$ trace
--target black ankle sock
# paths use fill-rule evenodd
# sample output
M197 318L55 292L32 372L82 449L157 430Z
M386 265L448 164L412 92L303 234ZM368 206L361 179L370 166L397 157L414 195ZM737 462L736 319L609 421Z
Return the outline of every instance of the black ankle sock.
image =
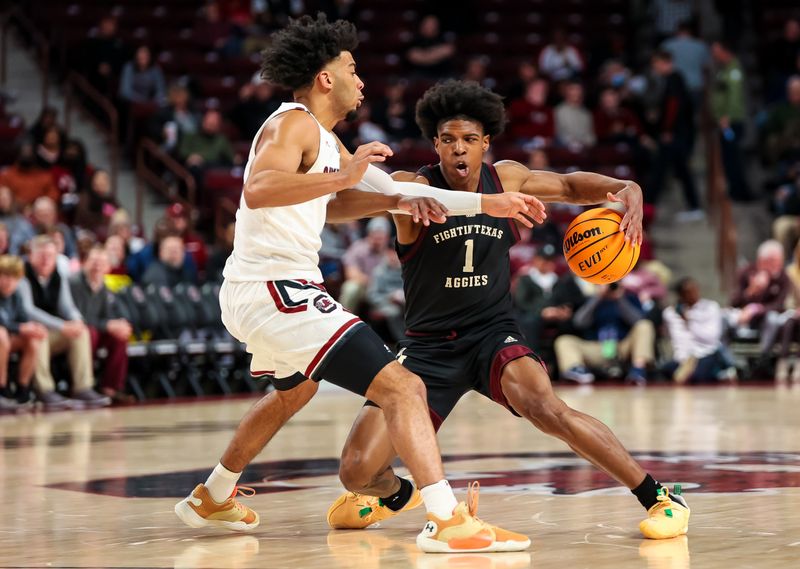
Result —
M18 403L27 403L30 399L30 388L26 386L21 386L17 385L16 399Z
M400 481L400 487L398 491L390 496L380 499L381 503L393 511L400 511L408 502L412 495L414 489L411 482L403 478L397 477Z
M647 474L644 480L635 488L631 490L645 509L648 510L657 503L658 490L663 486L660 483L653 479L651 475Z
M0 396L5 398L12 399L13 397L9 386L8 385L1 388L0 389Z

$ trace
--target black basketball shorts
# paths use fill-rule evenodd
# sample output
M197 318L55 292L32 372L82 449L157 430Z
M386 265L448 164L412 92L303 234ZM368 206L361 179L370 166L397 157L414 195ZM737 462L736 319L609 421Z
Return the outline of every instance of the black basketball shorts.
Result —
M427 397L432 421L437 430L453 409L460 398L468 391L474 390L506 408L515 415L520 416L509 404L504 395L500 383L503 370L508 363L522 357L530 357L543 364L541 360L526 344L515 321L503 320L480 327L476 327L464 332L453 332L448 335L409 337L398 344L397 360L410 371L421 377L427 389ZM366 404L375 406L371 401Z

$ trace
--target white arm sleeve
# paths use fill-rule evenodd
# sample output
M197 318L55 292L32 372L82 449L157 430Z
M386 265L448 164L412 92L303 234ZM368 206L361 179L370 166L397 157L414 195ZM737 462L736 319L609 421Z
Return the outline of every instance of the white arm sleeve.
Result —
M468 192L445 190L414 182L398 182L393 180L389 174L370 164L367 169L361 181L354 188L363 191L381 193L389 195L400 195L416 197L429 197L437 200L447 209L450 216L473 215L482 213L481 204L481 194ZM389 213L405 214L409 213L401 210L393 210Z

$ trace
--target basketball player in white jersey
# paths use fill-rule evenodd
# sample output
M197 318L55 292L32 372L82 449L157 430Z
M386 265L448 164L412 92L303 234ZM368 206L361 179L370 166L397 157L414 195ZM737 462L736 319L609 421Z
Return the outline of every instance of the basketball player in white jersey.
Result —
M342 20L330 24L321 13L316 19L305 16L273 35L271 46L263 54L263 74L268 80L293 90L295 102L282 105L262 126L254 140L244 177L244 188L237 216L234 250L226 264L220 298L224 325L253 355L251 370L254 375L271 377L277 390L265 397L244 417L231 444L208 479L175 507L176 514L191 527L216 526L248 531L259 524L259 515L236 500L240 473L296 410L316 392L316 382L323 378L367 398L382 407L392 442L421 490L406 509L424 501L428 519L416 543L425 552L518 551L530 546L528 537L499 528L476 518L477 498L471 490L467 502L458 503L444 475L435 434L428 413L425 390L420 378L402 367L376 334L359 319L346 311L322 288L317 253L331 195L354 186L379 193L365 195L362 215L388 210L408 212L424 220L443 220L443 213L479 214L515 218L530 226L527 216L542 222L544 207L536 198L520 194L470 195L413 184L398 185L369 165L391 156L391 150L380 142L361 146L350 156L330 130L360 105L362 87L351 52L358 45L355 26ZM419 198L404 198L402 194L418 192ZM271 402L271 414L258 413Z

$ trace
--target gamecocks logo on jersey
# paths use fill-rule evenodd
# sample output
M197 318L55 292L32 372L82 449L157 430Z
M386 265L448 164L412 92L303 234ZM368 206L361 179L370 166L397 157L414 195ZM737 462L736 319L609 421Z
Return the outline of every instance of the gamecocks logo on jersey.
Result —
M329 313L335 310L336 306L334 302L326 295L319 295L313 300L314 307L318 310L323 313Z

